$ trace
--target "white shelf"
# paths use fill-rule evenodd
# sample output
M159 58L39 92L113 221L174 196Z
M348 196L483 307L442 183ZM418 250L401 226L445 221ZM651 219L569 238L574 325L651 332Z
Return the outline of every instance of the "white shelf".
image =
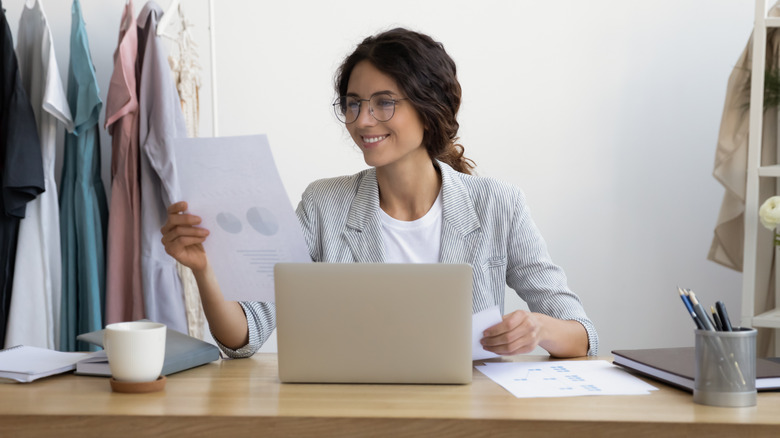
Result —
M757 315L752 318L752 326L755 328L780 328L780 309L773 309L773 310Z
M751 72L762 72L750 76L750 99L753 104L749 108L747 171L745 190L743 267L742 286L742 312L740 322L743 326L780 329L780 259L771 258L771 243L761 231L758 214L760 204L759 199L762 183L767 189L770 184L775 186L775 193L780 194L780 164L761 166L763 132L764 128L763 106L765 86L764 82L765 76L768 28L780 29L780 17L767 17L767 0L755 0L755 25L751 41L752 47ZM772 289L779 307L758 315L753 314L756 307L756 291ZM774 346L769 351L775 355L780 351L780 333L775 332ZM780 154L780 143L773 142L764 146L776 148ZM774 178L776 181L761 181L761 178ZM774 118L766 122L776 124L779 120ZM777 275L772 276L772 269ZM770 284L772 277L775 284ZM779 255L775 247L775 255Z
M780 165L771 165L769 166L762 166L758 168L758 175L761 177L780 177Z

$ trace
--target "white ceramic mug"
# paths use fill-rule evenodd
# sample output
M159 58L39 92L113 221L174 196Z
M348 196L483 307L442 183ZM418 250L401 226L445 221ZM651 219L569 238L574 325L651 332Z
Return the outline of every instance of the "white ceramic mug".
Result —
M142 321L109 324L104 331L103 344L107 354L110 368L113 378L119 381L136 382L154 381L159 377L163 366L165 355L166 326L161 323Z

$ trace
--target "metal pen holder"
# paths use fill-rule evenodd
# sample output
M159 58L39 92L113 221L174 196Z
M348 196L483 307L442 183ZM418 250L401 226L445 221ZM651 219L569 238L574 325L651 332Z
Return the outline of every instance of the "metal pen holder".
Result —
M719 331L695 330L695 360L696 364L693 401L696 403L715 406L736 407L754 406L757 402L756 379L756 329L737 327L730 331Z

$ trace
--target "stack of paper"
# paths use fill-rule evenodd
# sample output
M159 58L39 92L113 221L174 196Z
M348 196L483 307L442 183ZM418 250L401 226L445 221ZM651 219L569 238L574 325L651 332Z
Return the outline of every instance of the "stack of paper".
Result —
M106 352L105 350L100 350L83 359L76 364L75 374L80 375L104 376L109 377L112 375L110 369Z

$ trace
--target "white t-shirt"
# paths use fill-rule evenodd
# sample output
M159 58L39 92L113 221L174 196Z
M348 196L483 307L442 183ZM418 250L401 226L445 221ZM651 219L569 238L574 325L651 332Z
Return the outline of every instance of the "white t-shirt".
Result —
M380 208L380 218L382 225L383 237L385 249L385 262L390 263L438 263L440 258L443 206L441 190L431 209L421 218L411 221L402 221L391 217Z

